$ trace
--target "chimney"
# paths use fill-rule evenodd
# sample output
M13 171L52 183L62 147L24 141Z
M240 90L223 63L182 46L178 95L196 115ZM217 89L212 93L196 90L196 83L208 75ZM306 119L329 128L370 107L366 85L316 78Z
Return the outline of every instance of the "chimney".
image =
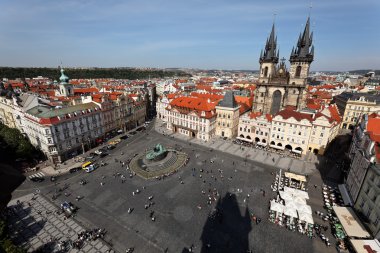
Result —
M207 103L210 103L211 101L209 97L207 100Z

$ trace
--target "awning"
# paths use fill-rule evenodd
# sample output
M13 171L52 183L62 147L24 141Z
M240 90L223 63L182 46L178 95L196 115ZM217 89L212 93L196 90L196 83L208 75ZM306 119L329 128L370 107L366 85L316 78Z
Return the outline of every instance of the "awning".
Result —
M270 147L281 150L284 150L286 148L284 147L280 146L282 147L275 145L270 145Z
M343 199L344 204L347 206L353 206L353 204L351 200L351 198L346 188L345 184L341 184L337 186L339 187L338 188L340 192Z
M292 150L291 151L297 154L302 154L302 151L294 149Z
M257 145L264 146L264 147L267 146L267 143L257 142Z
M376 239L372 240L350 240L350 242L353 247L355 251L355 252L360 253L376 252L380 252L380 244L378 240Z
M303 175L301 175L289 172L285 172L285 177L287 177L287 178L302 182L306 182L307 181L305 176Z
M361 238L370 238L371 236L367 231L351 207L347 207L333 206L333 209L342 225L344 230L348 237Z
M238 137L240 136L236 137L238 139L243 141L252 143L254 141L251 139L247 139L243 137Z

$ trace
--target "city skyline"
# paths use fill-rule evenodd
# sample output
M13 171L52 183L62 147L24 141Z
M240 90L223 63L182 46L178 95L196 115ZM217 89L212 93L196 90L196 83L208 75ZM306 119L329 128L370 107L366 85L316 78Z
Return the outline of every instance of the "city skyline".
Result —
M182 3L174 1L156 1L152 3L145 1L112 2L92 1L67 1L61 2L37 0L33 1L4 1L0 3L3 13L0 19L4 25L0 29L0 56L0 66L23 67L56 67L62 62L64 66L79 67L135 67L221 69L235 69L258 70L260 52L264 47L274 19L281 57L288 59L292 48L295 44L310 12L315 49L315 60L311 67L312 71L324 70L341 71L359 69L380 69L380 63L377 57L380 51L376 44L380 37L376 31L380 19L376 14L380 8L380 4L373 0L357 1L323 1L316 3L310 11L310 2L302 1L277 1L265 3L250 2L242 0L231 3L227 1L193 1Z

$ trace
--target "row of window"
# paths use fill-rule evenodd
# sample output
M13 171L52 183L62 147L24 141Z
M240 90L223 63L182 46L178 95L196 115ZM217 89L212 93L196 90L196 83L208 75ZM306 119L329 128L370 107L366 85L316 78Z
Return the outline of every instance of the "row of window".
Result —
M294 124L295 125L291 124L290 124L279 122L273 122L274 125L285 126L285 127L289 125L289 126L291 129L294 125L294 128L306 129L310 126L305 126Z
M295 140L294 138L290 139L288 136L286 139L288 141L292 140L290 141L293 143L301 144L299 143L305 144L305 140L299 141L301 140L297 139ZM284 136L283 136L272 134L272 138L275 138L279 140L282 139L280 140L284 140Z
M206 122L206 119L204 118L200 118L195 116L191 116L184 114L173 112L169 111L168 114L169 115L180 118L185 119L191 120L195 121ZM202 113L204 113L203 111Z
M355 106L349 105L349 109L357 110L362 111L368 110L367 111L369 112L370 111L370 107L360 106Z
M220 118L226 118L230 119L231 115L229 114L222 113L224 114L220 113L219 113L216 115Z

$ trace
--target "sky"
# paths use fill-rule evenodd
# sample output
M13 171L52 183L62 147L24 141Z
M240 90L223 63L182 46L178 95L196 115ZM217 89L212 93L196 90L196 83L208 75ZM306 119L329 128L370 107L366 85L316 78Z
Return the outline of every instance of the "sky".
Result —
M224 69L238 69L255 70L259 69L258 58L271 29L272 23L275 22L280 57L289 58L292 47L296 44L299 34L303 29L309 13L314 34L315 56L311 71L335 70L342 71L358 69L380 69L380 0L319 0L314 2L297 0L273 0L269 1L257 0L123 0L0 0L0 66L23 67L56 67L60 65L71 67L134 67Z

